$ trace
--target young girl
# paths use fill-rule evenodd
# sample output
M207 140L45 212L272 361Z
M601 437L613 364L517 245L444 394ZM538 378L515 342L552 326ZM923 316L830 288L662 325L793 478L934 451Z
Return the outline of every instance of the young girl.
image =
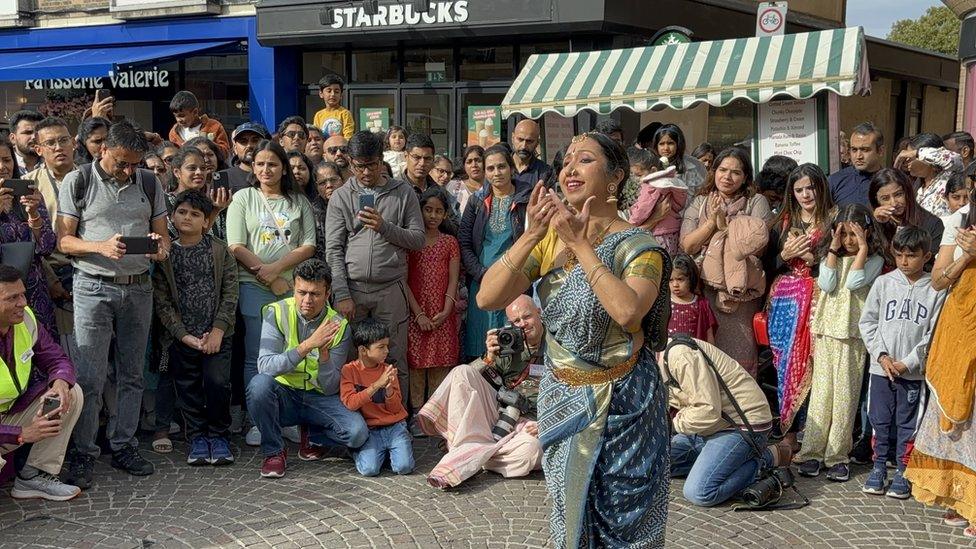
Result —
M406 156L405 152L407 133L403 127L397 126L391 126L386 135L386 149L383 155L383 160L389 164L392 170L391 177L396 178L401 177L406 167Z
M460 249L457 239L446 232L450 230L446 221L450 200L440 187L432 187L423 193L420 200L426 231L426 244L421 250L408 252L408 300L412 315L409 326L407 351L410 380L409 394L412 411L418 411L447 375L449 369L458 363L459 355L458 318L455 313L460 267Z
M817 281L821 291L817 301L811 332L815 338L813 362L812 387L802 449L795 461L800 463L799 474L811 477L819 476L822 460L828 468L827 479L841 482L849 480L848 455L852 446L852 428L860 393L866 352L859 330L858 323L869 288L884 266L887 244L882 232L877 229L869 209L859 204L850 204L841 209L831 227L830 238L821 249L822 260Z
M434 156L434 162L433 167L430 172L430 176L434 180L436 184L443 188L447 186L454 174L453 163L446 155L440 154Z
M718 326L717 321L707 300L699 295L700 276L693 259L688 254L680 254L674 257L669 286L671 293L671 301L672 311L668 326L668 335L686 334L709 343L714 343L714 334Z
M946 183L945 195L947 200L950 213L954 214L961 208L970 203L970 190L967 184L968 180L966 176L962 174L954 174Z

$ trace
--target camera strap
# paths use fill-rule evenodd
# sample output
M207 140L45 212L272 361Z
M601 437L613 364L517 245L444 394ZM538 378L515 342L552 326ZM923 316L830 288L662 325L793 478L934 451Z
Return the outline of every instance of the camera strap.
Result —
M755 440L755 431L741 407L710 357L697 344L689 335L679 334L672 337L664 352L665 369L669 378L667 383L675 386L679 386L671 375L668 365L668 353L673 346L680 345L685 345L700 353L716 377L719 385L728 398L731 404L748 432L748 436L727 413L722 412L721 416L735 428L750 446L757 459L763 459L763 451ZM810 504L809 499L803 496L793 484L792 489L801 500L800 502L785 504L775 504L758 507L752 507L740 505L733 506L733 511L797 510ZM781 483L777 482L781 492L776 501L782 497L784 491Z

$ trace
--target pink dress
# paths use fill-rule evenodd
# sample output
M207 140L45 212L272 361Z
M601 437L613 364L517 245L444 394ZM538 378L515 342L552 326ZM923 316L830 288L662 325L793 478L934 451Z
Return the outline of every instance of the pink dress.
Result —
M707 300L697 296L691 303L684 304L671 300L672 311L668 326L668 335L687 334L697 339L706 340L710 328L714 334L719 326Z
M408 255L408 286L427 318L432 318L443 309L450 278L450 263L453 258L460 257L458 239L442 233L435 242L417 251L410 251ZM408 347L407 352L409 368L416 369L442 367L452 367L458 364L459 357L458 314L452 314L437 328L428 332L421 331L415 321L411 320L408 329Z

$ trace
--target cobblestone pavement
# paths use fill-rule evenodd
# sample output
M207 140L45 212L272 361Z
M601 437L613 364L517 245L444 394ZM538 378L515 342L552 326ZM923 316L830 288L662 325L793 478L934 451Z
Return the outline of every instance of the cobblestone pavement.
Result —
M443 492L427 488L423 478L441 455L430 438L416 441L418 473L400 478L388 473L372 480L357 476L351 462L337 457L310 464L298 460L293 446L286 478L274 480L259 479L260 459L257 450L237 445L238 462L235 466L191 468L183 462L185 446L177 442L175 452L164 457L145 451L157 465L157 474L139 479L113 470L104 456L97 464L95 488L70 503L11 500L5 486L0 497L0 547L289 547L504 548L545 547L548 535L546 492L541 472L524 479L507 480L490 473L481 474L456 490ZM803 510L736 514L727 507L707 510L690 507L680 496L681 482L674 481L668 536L668 547L788 547L873 548L906 547L933 548L976 547L961 531L942 525L939 511L916 503L862 495L859 490L868 470L857 467L851 483L836 484L820 479L801 481L800 488L814 503Z

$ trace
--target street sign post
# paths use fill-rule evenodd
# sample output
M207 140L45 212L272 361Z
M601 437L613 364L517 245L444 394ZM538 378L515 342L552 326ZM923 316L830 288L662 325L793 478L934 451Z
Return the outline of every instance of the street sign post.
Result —
M756 36L772 36L785 34L784 33L788 8L788 2L784 1L777 1L775 2L762 2L758 4L757 15Z

